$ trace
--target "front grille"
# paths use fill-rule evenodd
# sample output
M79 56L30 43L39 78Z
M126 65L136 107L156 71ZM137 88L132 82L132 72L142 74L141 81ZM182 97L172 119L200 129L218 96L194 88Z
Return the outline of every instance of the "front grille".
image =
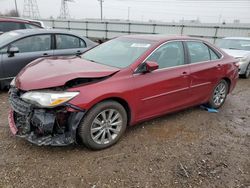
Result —
M9 97L9 101L12 108L15 112L21 115L25 116L29 115L32 109L32 105L27 103L28 102L23 101L18 94L18 90L14 88L11 88L9 93L10 93Z

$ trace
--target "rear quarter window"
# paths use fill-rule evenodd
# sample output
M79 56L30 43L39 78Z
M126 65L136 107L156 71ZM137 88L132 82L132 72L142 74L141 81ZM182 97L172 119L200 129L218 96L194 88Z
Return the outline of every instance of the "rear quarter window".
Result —
M186 42L190 58L190 63L196 63L208 61L219 59L220 57L216 52L207 45L205 43L198 41L190 41Z
M75 36L63 34L57 34L56 37L56 49L68 49L79 48L86 47L86 43L82 40L79 38Z
M25 28L28 29L40 29L41 27L31 24L25 24Z

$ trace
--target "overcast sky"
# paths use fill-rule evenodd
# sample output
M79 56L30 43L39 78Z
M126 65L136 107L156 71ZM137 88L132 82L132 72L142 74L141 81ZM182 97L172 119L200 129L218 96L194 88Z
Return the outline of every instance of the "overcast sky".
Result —
M231 22L235 19L240 19L242 23L250 23L250 0L104 0L103 6L104 17L108 19L128 19L128 10L130 6L130 19L143 21L156 20L167 22L178 21L182 19L188 20L193 19L198 19L202 22L223 22L221 21ZM71 17L76 19L85 18L100 18L100 8L98 0L74 0L74 3L68 3ZM59 16L61 0L37 0L41 17L46 18L52 16L56 18ZM0 0L0 12L4 12L14 8L14 0ZM17 0L19 12L23 13L23 6L24 0Z

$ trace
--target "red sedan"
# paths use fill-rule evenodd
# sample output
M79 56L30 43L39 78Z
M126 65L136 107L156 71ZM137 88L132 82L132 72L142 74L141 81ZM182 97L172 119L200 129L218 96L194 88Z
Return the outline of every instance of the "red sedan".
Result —
M121 137L127 126L175 111L201 104L205 104L213 108L218 108L222 106L228 94L234 89L238 76L238 68L236 60L211 44L203 40L187 37L169 37L157 35L137 35L133 36L124 36L104 43L83 54L81 57L45 58L38 59L24 68L12 82L10 92L10 98L11 110L9 116L9 124L12 131L15 135L22 137L37 145L68 145L80 141L89 148L97 150L106 148L116 143Z

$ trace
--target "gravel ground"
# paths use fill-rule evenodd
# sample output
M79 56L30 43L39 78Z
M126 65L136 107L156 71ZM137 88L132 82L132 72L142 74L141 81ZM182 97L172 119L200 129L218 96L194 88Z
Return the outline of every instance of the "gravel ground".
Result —
M209 113L197 107L169 115L128 128L125 135L119 143L108 149L101 151L90 151L81 146L57 147L37 147L24 140L12 136L7 126L7 113L8 109L7 92L0 92L0 187L78 187L89 187L93 188L104 187L205 187L214 188L233 187L250 188L250 80L241 79L233 93L228 98L224 106L216 113Z

